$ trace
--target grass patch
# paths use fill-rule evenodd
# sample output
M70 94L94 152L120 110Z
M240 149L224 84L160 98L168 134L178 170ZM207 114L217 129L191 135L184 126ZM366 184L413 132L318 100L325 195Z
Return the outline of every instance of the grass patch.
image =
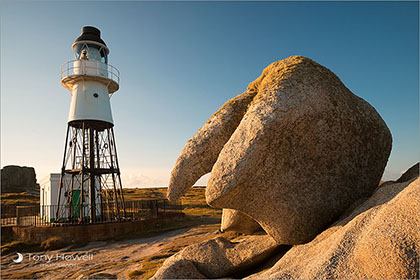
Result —
M40 202L40 198L39 194L32 194L24 192L20 193L2 193L1 196L1 205L4 206L38 206Z
M147 260L147 257L142 260L141 259L142 266L140 269L132 271L128 274L129 279L150 279L162 265L165 259L161 259L157 261L151 261Z
M218 236L222 236L230 240L239 237L237 233L228 232L221 234L217 232L220 227L222 209L215 209L207 205L205 197L205 187L192 187L181 199L181 203L183 207L184 219L166 221L162 224L156 225L152 225L148 233L132 233L130 238L137 237L145 237L161 233L170 230L188 227L194 227L194 231L188 234L162 245L161 249L158 254L150 256L144 257L136 261L141 264L141 268L132 271L127 275L131 279L150 279L162 265L167 258L178 252L187 246L214 238ZM166 198L167 187L157 189L134 189L124 190L124 195L126 200L147 199L159 199Z
M53 250L60 249L73 244L73 248L77 248L77 244L69 241L64 240L63 238L54 236L42 242L20 241L13 241L5 244L1 246L1 254L4 255L15 252L30 252L48 250Z
M144 271L138 270L133 270L135 271L131 271L128 275L129 279L141 279L140 276L144 274Z
M166 197L166 192L167 188L157 188L143 189L137 188L135 189L123 189L124 198L126 201L133 200L148 200L161 199L165 199Z
M166 253L168 254L154 255L148 258L150 261L154 261L158 260L165 259L173 255L173 253Z
M230 240L235 238L239 235L231 232L221 233L216 233L220 227L220 223L222 210L212 208L206 204L205 197L205 188L201 187L193 187L180 199L183 206L184 217L173 217L151 220L146 227L139 227L139 229L128 234L120 237L116 240L151 237L158 235L168 231L184 228L192 228L194 229L170 241L160 244L158 253L127 262L121 262L119 261L107 263L88 271L82 273L85 275L90 275L107 270L117 268L124 267L130 264L138 264L140 265L128 274L129 279L150 279L162 265L167 258L178 252L187 246L214 238L218 236L222 236ZM20 252L50 250L58 249L67 246L71 244L57 237L53 237L41 243L37 243L17 241L6 244L2 246L2 255L16 251ZM123 189L125 200L141 200L166 199L167 188L158 188L156 189ZM24 278L28 279L39 278L39 274L29 272L25 273L18 272L15 274L7 274L5 278ZM3 194L9 197L9 201L12 205L14 200L19 200L20 194ZM39 205L39 196L35 195L30 195L34 204ZM72 248L82 247L88 245L73 242Z
M147 228L143 230L139 230L123 236L119 239L150 237L168 231L177 229L209 224L220 224L221 219L222 209L218 209L212 208L206 204L205 195L205 187L192 187L181 199L181 203L183 207L184 218L171 219L151 221ZM163 188L143 189L138 188L134 189L124 189L124 196L125 200L163 199L167 198L166 197L167 188Z
M149 256L144 257L134 262L140 263L142 265L140 269L133 270L127 275L131 279L150 279L157 271L162 265L167 258L170 257L189 245L198 243L217 237L223 237L229 240L234 240L243 236L244 235L234 232L216 233L220 226L219 224L210 224L198 226L190 235L185 235L163 245L159 253Z
M201 221L196 220L186 216L178 218L172 218L157 220L151 220L147 227L142 227L134 231L116 238L119 240L137 238L145 238L155 236L163 233L169 231L184 228L195 226L201 224Z
M205 187L192 187L181 199L181 203L183 207L183 211L186 215L194 217L204 217L202 216L218 217L220 218L222 213L222 209L214 208L207 205L205 198ZM125 200L139 200L150 199L166 199L167 188L141 189L137 188L135 189L124 189L124 196Z
M41 247L46 250L54 250L58 249L71 245L72 243L71 241L67 241L62 238L62 237L55 236L46 240L41 243Z
M3 255L8 254L14 252L31 252L35 251L42 250L42 246L39 242L19 241L13 241L8 243L1 246L1 254Z

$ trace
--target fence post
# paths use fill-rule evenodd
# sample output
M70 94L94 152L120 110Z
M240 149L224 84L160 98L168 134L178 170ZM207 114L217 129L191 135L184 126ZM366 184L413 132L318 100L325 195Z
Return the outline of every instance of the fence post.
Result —
M23 214L21 212L22 206L16 206L16 223L17 225L21 225L21 217L19 217Z

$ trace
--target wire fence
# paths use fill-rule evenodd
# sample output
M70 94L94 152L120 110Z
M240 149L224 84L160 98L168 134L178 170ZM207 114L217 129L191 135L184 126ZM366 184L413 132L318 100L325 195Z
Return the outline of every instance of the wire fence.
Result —
M95 209L96 217L91 217L90 205L84 205L76 207L68 208L67 215L61 215L60 218L56 218L58 205L13 206L5 205L1 205L1 226L58 226L80 224L104 223L141 220L151 218L156 218L165 213L182 213L182 205L179 203L170 203L165 199L149 200L127 201L117 209L115 203L101 203L96 205Z

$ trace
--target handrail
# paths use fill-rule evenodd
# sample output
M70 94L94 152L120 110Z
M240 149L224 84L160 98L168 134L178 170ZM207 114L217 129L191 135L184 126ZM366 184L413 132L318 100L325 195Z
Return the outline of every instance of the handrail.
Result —
M106 73L106 78L107 78L119 84L120 80L120 73L118 69L111 65L99 61L93 60L88 60L89 64L95 63L95 66L89 66L85 63L80 63L80 66L74 66L76 61L85 62L82 60L74 60L64 63L61 67L61 79L71 76L76 75L86 75L104 77L102 73Z

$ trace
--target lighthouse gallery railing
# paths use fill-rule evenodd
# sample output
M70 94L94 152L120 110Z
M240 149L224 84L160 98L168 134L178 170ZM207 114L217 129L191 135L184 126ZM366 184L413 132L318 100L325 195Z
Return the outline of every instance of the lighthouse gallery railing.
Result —
M64 63L61 67L61 79L71 76L76 75L88 75L93 76L104 77L110 79L118 84L119 84L120 80L120 73L117 68L109 64L103 63L99 61L93 60L86 61L80 60L74 60Z

